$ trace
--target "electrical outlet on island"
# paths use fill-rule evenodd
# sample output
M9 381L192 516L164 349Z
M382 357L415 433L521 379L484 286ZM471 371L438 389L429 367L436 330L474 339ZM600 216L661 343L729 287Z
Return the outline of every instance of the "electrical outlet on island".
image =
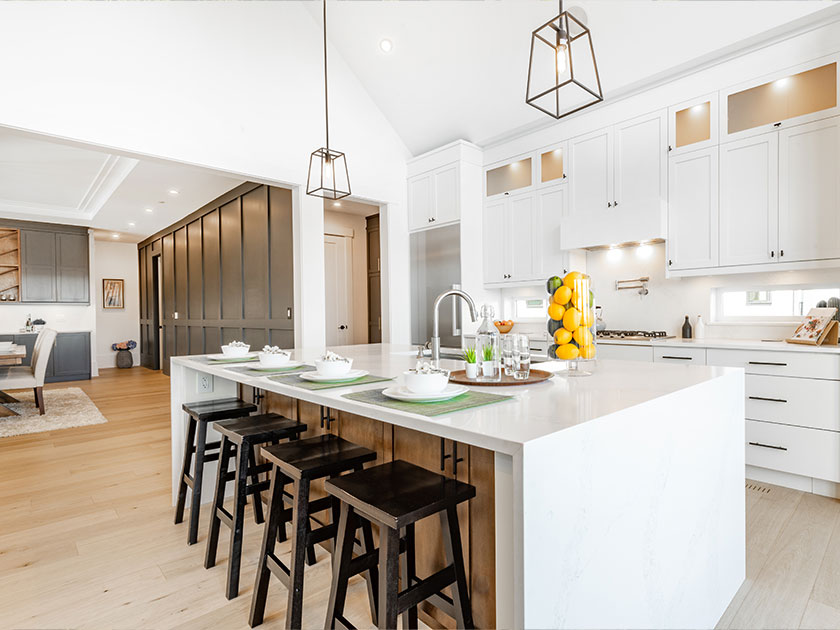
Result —
M196 385L196 389L197 393L212 393L214 384L213 379L213 375L209 374L201 373L197 373Z

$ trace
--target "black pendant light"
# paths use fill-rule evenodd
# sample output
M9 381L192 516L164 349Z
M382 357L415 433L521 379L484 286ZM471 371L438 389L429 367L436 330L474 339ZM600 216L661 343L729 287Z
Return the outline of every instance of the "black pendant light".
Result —
M563 10L563 0L559 0L559 14L532 32L526 99L526 103L557 119L561 118L602 101L603 95L590 30L572 14Z
M345 154L330 148L329 141L329 110L327 64L327 1L323 0L323 28L325 103L326 145L316 150L311 154L307 184L307 194L314 196L336 200L349 196L351 192Z

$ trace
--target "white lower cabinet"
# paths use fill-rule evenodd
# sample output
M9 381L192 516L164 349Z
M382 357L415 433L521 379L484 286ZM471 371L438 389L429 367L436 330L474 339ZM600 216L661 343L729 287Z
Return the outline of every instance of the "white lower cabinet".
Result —
M653 351L652 347L648 346L622 345L599 342L597 345L597 357L600 359L637 361L649 362L653 361Z
M746 417L750 419L840 432L840 381L808 378L794 378L753 375L747 374L746 379Z
M667 347L661 348L653 347L653 361L656 362L692 365L706 365L706 349L694 347L690 348Z
M750 465L833 482L840 483L840 433L836 432L751 420L747 419L746 424L746 464Z

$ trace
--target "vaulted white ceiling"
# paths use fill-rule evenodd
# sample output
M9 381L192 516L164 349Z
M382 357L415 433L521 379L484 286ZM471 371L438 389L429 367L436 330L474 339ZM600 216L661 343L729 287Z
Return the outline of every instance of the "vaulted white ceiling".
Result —
M522 0L474 1L448 0L364 2L345 0L328 4L329 37L414 155L461 138L483 145L518 128L530 126L546 117L524 103L531 31L557 14L557 0ZM833 3L817 0L743 1L609 0L566 0L566 8L578 7L587 15L606 97L639 82L820 10ZM310 2L306 5L316 23L321 24L320 2ZM383 53L378 44L387 37L394 44L390 53ZM331 100L331 107L341 108L340 100Z

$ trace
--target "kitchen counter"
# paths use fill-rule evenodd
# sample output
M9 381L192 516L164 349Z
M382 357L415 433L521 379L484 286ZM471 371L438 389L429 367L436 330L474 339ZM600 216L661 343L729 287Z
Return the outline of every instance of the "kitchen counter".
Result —
M835 354L840 354L840 346L831 346L827 345L817 346L787 343L783 341L770 341L735 339L717 339L711 338L699 339L688 339L674 338L668 339L630 340L614 339L598 339L597 344L664 347L687 347L750 350L761 350L785 352L811 352Z
M744 375L741 369L687 366L683 371L657 364L644 365L602 360L591 377L567 377L560 362L548 362L539 367L559 371L548 383L488 390L515 396L509 401L433 418L348 400L343 393L388 386L382 383L312 391L249 376L190 357L172 357L172 407L173 501L183 448L185 423L182 402L233 396L241 384L425 434L494 451L496 623L498 627L714 627L742 582L745 574L744 503ZM417 362L412 347L382 344L333 348L337 353L354 358L354 366L378 375L398 377ZM197 374L214 375L213 393L197 394ZM323 349L295 350L293 358L311 362ZM204 498L209 502L215 473L206 468ZM462 367L461 361L442 360L442 367Z

